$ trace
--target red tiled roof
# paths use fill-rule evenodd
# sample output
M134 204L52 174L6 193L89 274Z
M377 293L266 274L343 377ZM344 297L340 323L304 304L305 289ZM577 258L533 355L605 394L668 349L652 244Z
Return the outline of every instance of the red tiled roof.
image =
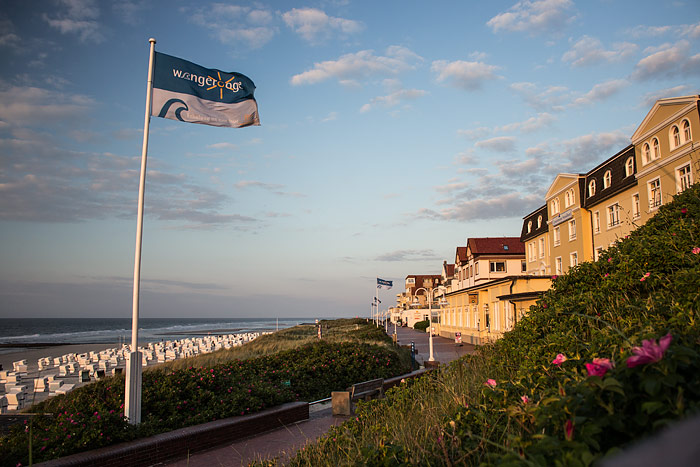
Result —
M445 263L444 266L444 268L446 276L454 276L455 264L449 264Z
M415 294L415 290L423 287L424 280L428 279L432 280L432 283L436 286L441 283L442 275L408 275L407 278L415 278L415 285L409 287L410 294L413 295ZM416 295L423 295L426 293L421 289Z
M525 254L525 248L519 237L487 237L483 238L469 238L467 244L473 256L482 255L505 254L517 255Z
M456 250L456 262L459 261L457 262L463 263L467 261L467 248L466 246L464 247L457 247Z

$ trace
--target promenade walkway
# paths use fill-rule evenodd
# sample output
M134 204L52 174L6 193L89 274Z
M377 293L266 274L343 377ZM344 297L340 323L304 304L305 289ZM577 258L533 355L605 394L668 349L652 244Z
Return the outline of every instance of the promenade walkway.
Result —
M275 458L288 459L300 448L324 435L333 426L338 425L345 421L348 417L334 417L329 403L312 406L310 410L310 419L256 436L236 441L211 450L197 453L186 459L174 460L161 465L176 467L207 467L211 466L230 467L245 466L254 461ZM469 344L458 345L452 340L435 336L433 340L434 358L442 364L446 364L473 351L474 346ZM409 345L414 341L417 353L416 360L421 364L429 359L429 337L427 333L408 328L397 327L398 345ZM390 326L389 335L393 335L394 327Z

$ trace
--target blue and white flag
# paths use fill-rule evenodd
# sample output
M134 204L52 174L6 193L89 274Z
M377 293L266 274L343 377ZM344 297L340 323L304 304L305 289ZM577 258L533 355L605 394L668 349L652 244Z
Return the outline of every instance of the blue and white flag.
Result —
M182 59L156 52L154 70L151 115L186 122L236 128L255 125L260 126L257 103L254 97L255 84L249 78L239 73L225 72L215 69L208 69Z
M377 288L386 289L391 289L393 285L393 281L386 280L378 278L377 279Z

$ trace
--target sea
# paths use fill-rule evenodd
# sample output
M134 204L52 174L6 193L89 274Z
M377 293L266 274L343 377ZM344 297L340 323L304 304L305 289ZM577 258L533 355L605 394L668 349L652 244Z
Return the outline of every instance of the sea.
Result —
M132 324L131 318L0 318L0 353L14 352L20 347L50 343L51 345L93 343L130 344ZM226 334L260 331L272 331L291 327L304 323L314 323L316 318L139 318L139 345L146 343L182 339L207 335Z

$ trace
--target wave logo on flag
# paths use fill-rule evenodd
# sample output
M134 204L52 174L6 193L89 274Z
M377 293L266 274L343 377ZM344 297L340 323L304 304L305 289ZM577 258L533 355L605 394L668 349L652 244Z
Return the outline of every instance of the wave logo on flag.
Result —
M393 285L393 281L386 280L378 278L377 279L377 288L390 289L391 289Z
M205 68L188 61L164 54L156 52L154 70L151 115L185 122L235 128L260 125L257 103L254 97L255 84L243 74Z

